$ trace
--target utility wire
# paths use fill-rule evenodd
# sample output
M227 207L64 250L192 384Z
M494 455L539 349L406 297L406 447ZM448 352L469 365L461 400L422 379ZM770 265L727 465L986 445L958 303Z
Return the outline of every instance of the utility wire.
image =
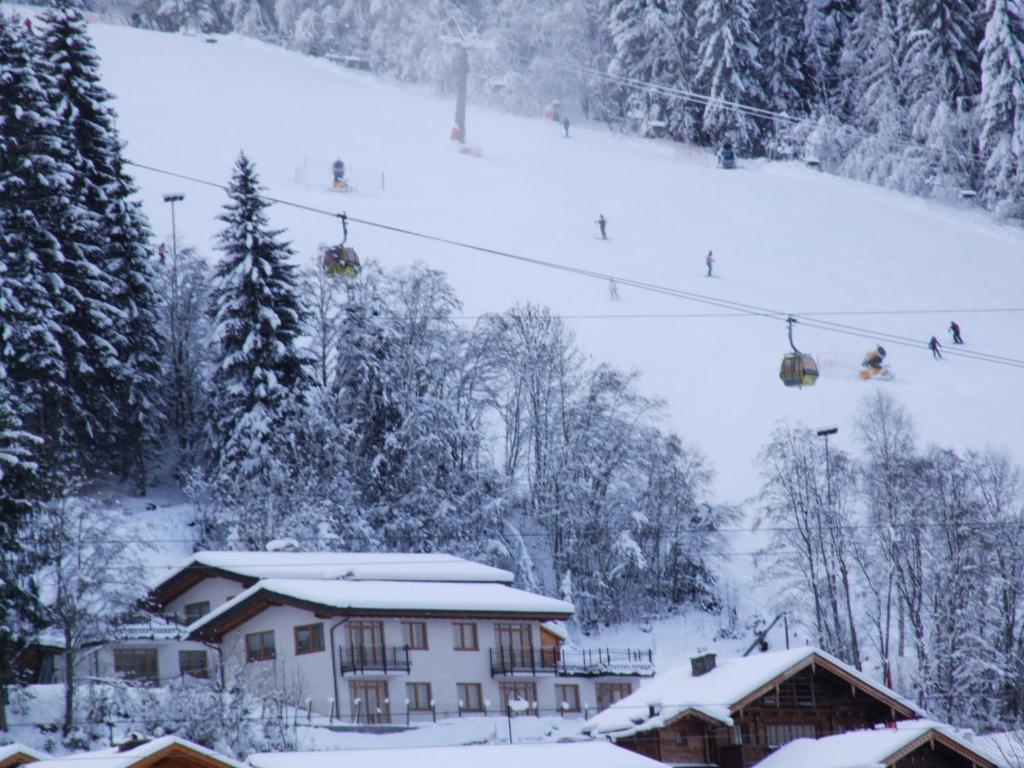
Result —
M346 221L427 241L440 243L605 282L610 281L649 292L683 299L785 323L790 316L795 317L801 325L814 329L914 348L923 350L927 345L914 338L834 322L810 316L796 316L791 313L737 301L713 297L695 292L577 267L422 232L408 228L348 215L265 195L259 196L266 201ZM947 354L1009 367L1024 368L1024 360L968 350L947 348ZM229 189L226 185L131 161L125 161L129 165L165 175L224 190Z

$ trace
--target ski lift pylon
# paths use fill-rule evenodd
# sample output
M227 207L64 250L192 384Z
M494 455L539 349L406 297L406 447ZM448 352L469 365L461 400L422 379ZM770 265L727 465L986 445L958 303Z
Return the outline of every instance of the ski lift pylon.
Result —
M797 349L793 340L793 325L798 321L791 316L786 319L788 330L788 337L792 352L785 355L781 364L779 376L786 387L793 387L814 386L819 374L816 362L810 354L802 353Z

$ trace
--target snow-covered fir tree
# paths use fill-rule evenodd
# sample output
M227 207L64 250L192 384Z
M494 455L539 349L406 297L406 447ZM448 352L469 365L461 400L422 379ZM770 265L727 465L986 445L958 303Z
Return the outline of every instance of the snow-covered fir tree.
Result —
M292 255L290 247L280 239L281 231L270 228L255 168L244 153L240 153L228 189L229 201L219 219L226 225L218 237L218 248L223 254L216 268L211 303L215 349L211 399L213 406L211 426L217 472L239 478L260 472L261 463L271 455L279 435L278 429L290 405L302 397L307 382L303 354L296 343L303 330L303 315L298 296L296 268L289 261Z
M65 345L76 341L64 325L66 318L76 310L73 294L60 278L66 259L62 246L62 227L74 214L70 191L71 168L66 164L66 139L40 75L36 43L17 18L3 16L0 20L0 150L0 234L4 255L5 302L3 355L11 393L19 404L26 429L44 440L39 457L42 472L67 464L77 466L77 447L70 414L85 412L82 394L70 381L73 372L65 354Z
M702 130L714 142L730 139L740 151L752 151L760 148L764 130L764 120L737 109L736 105L757 108L764 107L765 95L760 81L759 42L754 27L754 6L752 0L701 0L697 8L697 37L700 42L697 81L701 91L709 97L703 113Z
M758 4L757 29L761 44L759 52L767 107L774 111L797 115L805 113L811 101L811 88L800 40L803 18L803 2L799 0L763 0Z
M608 22L609 33L614 47L614 54L608 66L609 74L631 81L618 87L621 110L644 128L654 121L665 124L668 134L678 139L692 138L694 134L695 110L682 98L669 92L637 87L636 83L687 91L692 89L694 78L694 20L690 4L679 0L619 0L610 8Z
M982 84L980 114L981 127L979 145L985 165L983 193L989 204L1001 215L1016 216L1024 214L1024 108L1024 3L1020 0L988 0L988 18L981 50Z
M971 144L967 119L967 98L977 96L980 79L975 22L971 3L966 0L901 0L898 9L898 37L901 43L900 53L902 100L906 107L910 138L927 147L932 156L926 161L934 174L937 169L942 174L931 183L960 186L969 179L972 169Z
M93 322L82 326L82 334L95 350L91 356L93 413L101 427L93 430L91 437L117 458L116 465L124 476L131 476L140 494L146 489L146 465L154 449L162 411L159 401L160 346L155 276L149 244L152 233L136 199L137 191L124 166L109 93L101 86L98 57L88 35L85 19L72 0L59 0L41 18L43 26L42 53L54 75L53 84L59 97L59 118L77 150L75 157L77 196L93 215L90 240L94 247L90 278L82 283L82 296L90 302Z
M842 65L842 52L854 18L857 5L855 0L806 0L802 43L813 90L814 103L818 111L845 118L847 105L843 103L843 81L850 74L844 71Z

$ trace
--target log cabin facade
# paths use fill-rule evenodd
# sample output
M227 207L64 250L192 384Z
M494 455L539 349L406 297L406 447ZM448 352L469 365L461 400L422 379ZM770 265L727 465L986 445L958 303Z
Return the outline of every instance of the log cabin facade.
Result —
M678 766L717 766L721 768L748 768L784 745L799 738L816 738L919 717L924 713L906 700L825 653L809 648L729 660L717 667L711 654L696 658L691 668L674 670L591 720L586 729L591 735L608 737L621 746L668 764Z

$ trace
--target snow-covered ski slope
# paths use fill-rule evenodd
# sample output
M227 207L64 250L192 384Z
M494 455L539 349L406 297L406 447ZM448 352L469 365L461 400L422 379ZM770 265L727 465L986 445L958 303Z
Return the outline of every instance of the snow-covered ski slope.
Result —
M785 389L778 379L779 360L788 349L784 323L748 316L651 318L638 315L722 313L719 309L619 285L620 302L610 301L606 283L353 224L350 240L362 256L392 266L419 260L447 272L470 317L524 302L545 303L566 316L592 358L641 371L646 391L666 398L671 426L706 450L718 473L716 496L733 502L757 491L756 455L776 423L787 418L815 428L838 425L837 445L853 448L853 417L866 394L885 386L912 411L923 439L959 448L1005 446L1024 462L1024 370L953 358L936 363L924 345L933 334L946 344L950 319L959 320L968 348L1024 359L1024 313L974 314L961 309L1024 307L1024 231L992 222L984 213L917 199L788 164L742 161L737 171L720 171L706 152L611 133L603 126L574 123L570 140L556 124L469 106L468 142L484 149L480 159L457 154L449 140L453 101L246 39L230 37L211 45L199 38L97 24L92 28L132 160L224 183L240 148L253 157L271 196L524 255L793 313L940 309L940 313L833 317L829 319L920 339L918 350L886 343L895 383L865 383L855 379L859 361L874 341L796 327L797 345L817 355L824 374L813 389ZM223 192L138 170L148 212L160 237L170 237L170 212L161 195L184 191L178 210L178 240L210 254ZM340 226L329 218L275 205L272 223L286 229L305 263L313 260L318 244L339 240ZM328 191L331 160L342 157L359 192L344 196ZM610 241L598 241L595 218L606 215ZM714 249L716 277L705 278L704 255Z

